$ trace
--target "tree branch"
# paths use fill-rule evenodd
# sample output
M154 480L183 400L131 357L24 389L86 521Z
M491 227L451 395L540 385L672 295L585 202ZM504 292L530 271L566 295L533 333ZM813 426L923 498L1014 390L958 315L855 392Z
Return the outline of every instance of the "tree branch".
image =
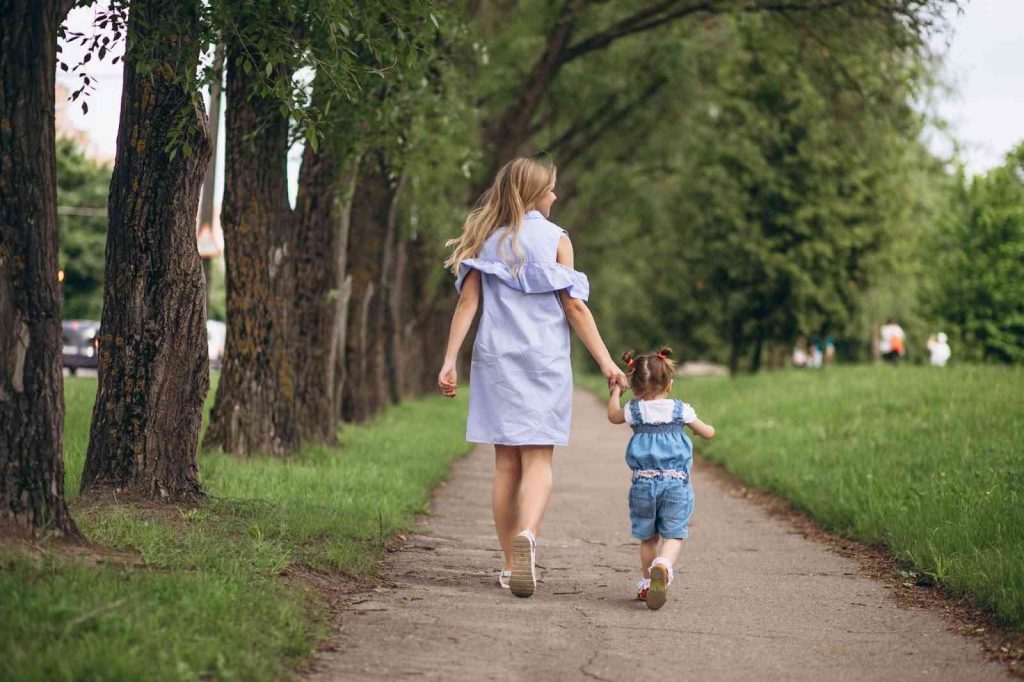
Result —
M622 38L651 30L696 13L718 14L737 13L755 13L772 11L785 12L800 12L826 10L849 4L849 0L815 0L811 1L755 0L738 4L724 4L711 0L683 3L678 0L664 0L621 20L602 31L586 38L568 48L563 54L560 65L567 63L586 54L603 49Z
M559 167L565 168L576 160L612 129L622 124L624 120L668 84L669 78L665 76L659 76L649 83L637 97L617 108L609 106L615 102L614 98L590 117L582 124L571 128L552 144L550 149L553 153L559 149L566 148L565 152L559 159Z

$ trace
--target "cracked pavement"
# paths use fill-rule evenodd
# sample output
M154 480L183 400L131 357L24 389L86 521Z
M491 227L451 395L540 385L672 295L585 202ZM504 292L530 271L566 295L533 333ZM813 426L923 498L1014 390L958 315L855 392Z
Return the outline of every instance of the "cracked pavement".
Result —
M630 429L607 423L602 404L590 394L576 391L571 446L555 450L555 486L538 547L541 582L534 597L518 600L495 583L501 560L490 512L491 447L480 447L454 465L450 480L437 490L431 516L422 519L402 550L389 555L383 573L387 585L353 597L330 641L333 650L320 652L308 677L317 681L402 679L531 681L667 679L789 681L1006 680L1002 666L984 661L978 643L953 633L935 612L900 607L880 582L860 575L858 564L803 536L753 502L732 496L725 482L694 470L695 510L667 606L653 613L633 598L638 571L638 544L630 538L627 506L628 470L622 460Z

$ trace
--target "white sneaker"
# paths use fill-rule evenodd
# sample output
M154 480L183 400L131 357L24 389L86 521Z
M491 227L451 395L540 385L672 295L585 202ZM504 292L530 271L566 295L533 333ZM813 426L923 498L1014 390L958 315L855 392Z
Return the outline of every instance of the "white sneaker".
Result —
M536 542L534 534L529 530L524 530L515 536L512 542L513 566L510 581L510 589L513 594L520 597L531 597L536 588L536 574L535 570L536 550Z
M512 570L501 570L499 575L498 582L499 586L504 589L510 589L510 581L512 574Z

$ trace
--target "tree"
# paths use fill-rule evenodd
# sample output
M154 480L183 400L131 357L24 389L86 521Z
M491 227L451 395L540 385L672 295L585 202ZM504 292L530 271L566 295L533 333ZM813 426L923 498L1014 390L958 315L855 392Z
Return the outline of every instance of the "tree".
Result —
M539 119L549 92L569 66L582 58L600 53L630 37L664 29L690 18L720 15L773 14L790 17L831 13L847 19L893 20L885 29L897 40L910 44L921 41L941 19L941 9L947 5L956 5L958 0L900 0L893 2L874 0L852 3L834 0L727 0L712 3L705 0L647 0L625 3L587 3L580 0L564 0L556 4L542 3L540 7L527 8L517 3L509 6L516 14L541 18L541 48L530 50L536 57L520 60L515 77L502 79L503 87L493 89L483 102L489 114L483 125L483 147L486 153L472 193L474 199L486 188L498 167L516 155L529 152L535 135L545 122ZM642 79L635 79L634 87L645 88ZM494 22L504 28L513 22ZM585 114L581 120L591 120L592 114ZM534 46L533 42L520 41L524 45Z
M222 212L227 278L228 328L225 360L205 444L235 454L263 452L281 455L296 449L299 439L295 421L295 377L291 354L293 328L289 316L294 288L294 233L287 192L288 117L273 96L262 90L257 74L275 70L273 62L257 52L254 62L251 50L236 39L228 39L227 50L225 193ZM276 74L279 79L289 77L287 65L280 65Z
M0 149L0 519L22 530L36 531L45 529L75 537L78 532L65 504L62 446L64 408L61 369L61 322L58 280L58 248L56 203L54 102L57 38L60 25L71 4L70 0L0 0Z
M905 227L909 178L916 169L920 118L908 105L909 93L929 76L916 39L898 34L901 21L883 14L861 16L855 8L797 15L781 12L715 18L701 22L699 32L686 22L665 28L657 42L623 41L574 65L549 88L549 101L539 109L534 137L541 148L554 148L556 162L567 152L572 171L561 175L559 195L570 204L559 208L557 220L578 228L578 264L591 275L595 294L594 308L611 345L651 347L670 339L681 351L756 369L768 348L790 343L798 333L845 333L875 274L872 259ZM574 117L566 113L583 110L595 113Z
M194 501L201 495L197 461L198 438L208 381L205 284L194 235L201 183L210 151L203 106L195 85L200 51L200 5L199 1L133 0L128 21L121 115L115 164L110 193L104 304L99 347L99 386L82 480L82 491L116 488L149 498Z
M962 357L1008 363L1024 363L1024 144L1020 144L1006 156L1005 163L982 176L975 177L964 190L956 187L961 210L950 213L953 217L943 228L930 251L936 263L936 282L933 311L953 327L960 341L956 353Z

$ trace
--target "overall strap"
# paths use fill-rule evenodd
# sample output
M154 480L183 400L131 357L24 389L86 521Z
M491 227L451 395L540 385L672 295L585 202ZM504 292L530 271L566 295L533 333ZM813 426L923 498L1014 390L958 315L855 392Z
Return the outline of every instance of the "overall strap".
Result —
M680 400L674 400L673 410L672 417L672 423L681 422L683 418L683 402Z
M628 401L628 408L630 412L632 423L634 425L642 424L642 417L638 402L635 400Z

